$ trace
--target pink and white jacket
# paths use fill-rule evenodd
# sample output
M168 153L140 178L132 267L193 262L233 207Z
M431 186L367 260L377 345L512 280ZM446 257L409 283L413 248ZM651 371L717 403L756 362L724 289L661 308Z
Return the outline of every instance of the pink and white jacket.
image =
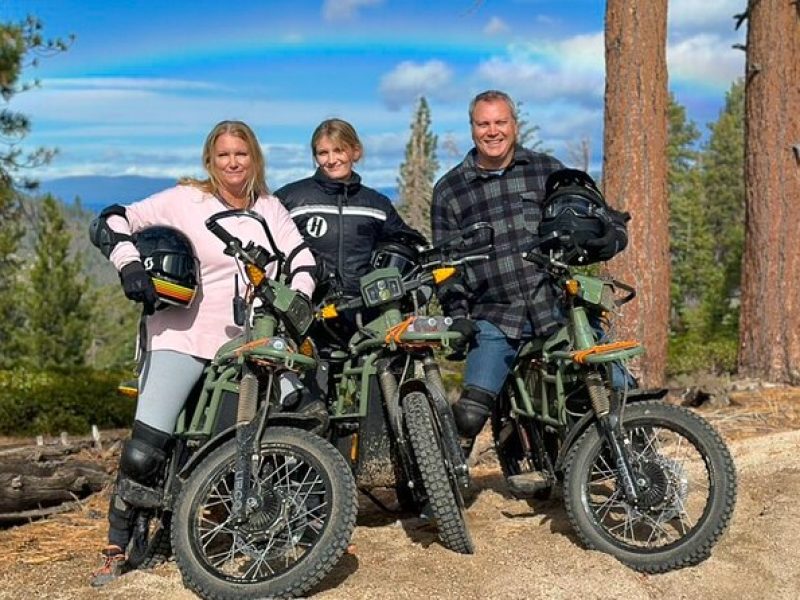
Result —
M169 226L181 231L191 241L200 266L200 285L192 305L187 309L172 307L157 312L147 319L147 350L169 349L205 359L212 358L220 346L240 333L241 329L233 323L232 300L234 293L234 276L238 271L235 260L224 253L224 244L205 227L206 218L227 209L219 199L192 186L181 185L160 192L126 207L126 217L109 216L108 227L119 233L131 234L151 226ZM259 197L252 209L264 216L277 247L287 255L304 241L288 213L276 196ZM269 245L261 225L251 217L226 218L221 224L232 234L246 243L251 240L269 249ZM141 259L139 253L132 242L120 242L112 251L110 260L118 271L127 264ZM291 287L311 297L316 283L308 272L298 272L292 280ZM294 257L291 267L314 266L314 256L306 247ZM274 262L266 273L270 277L276 277ZM243 287L241 275L239 285Z

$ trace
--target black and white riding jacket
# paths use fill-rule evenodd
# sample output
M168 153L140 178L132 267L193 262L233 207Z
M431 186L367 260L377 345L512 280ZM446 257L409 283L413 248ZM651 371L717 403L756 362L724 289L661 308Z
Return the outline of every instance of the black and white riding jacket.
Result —
M358 279L370 271L371 254L377 243L402 234L420 236L403 221L388 198L375 190L362 185L360 176L355 171L347 182L332 180L319 168L313 176L287 185L274 192L287 209L318 261L323 260L326 272L335 274L343 292L349 295L357 294L359 290Z

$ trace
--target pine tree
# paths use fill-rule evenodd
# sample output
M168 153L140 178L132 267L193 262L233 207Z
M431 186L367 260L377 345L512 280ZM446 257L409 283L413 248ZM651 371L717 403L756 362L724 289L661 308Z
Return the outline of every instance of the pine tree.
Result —
M701 306L707 293L709 278L715 278L718 271L712 257L712 240L704 207L702 181L699 163L700 154L694 147L701 135L695 124L687 120L685 109L671 95L668 108L669 127L667 152L668 156L668 185L670 209L670 236L672 332L680 332L702 328Z
M40 148L26 154L19 146L30 131L31 124L26 115L8 109L8 104L15 95L37 85L37 82L25 83L20 81L23 67L36 65L38 56L46 56L66 50L68 44L61 40L45 40L41 33L42 25L37 19L30 17L21 23L0 23L0 94L3 104L0 108L0 368L9 368L17 364L22 353L25 339L23 333L24 314L22 308L24 298L20 280L21 259L18 254L19 244L24 232L22 221L22 205L18 189L34 187L34 182L20 175L26 170L44 164L52 158L54 151Z
M749 0L747 4L748 26L746 46L745 162L746 227L741 288L741 317L738 360L740 374L765 378L770 381L800 385L800 292L797 281L800 270L800 248L797 241L797 227L800 220L800 178L798 172L800 128L800 16L797 3L783 0Z
M740 80L733 83L726 96L725 105L717 121L710 125L711 134L703 155L703 173L702 178L707 219L713 244L713 259L717 266L717 277L710 288L705 308L709 324L721 325L735 331L738 326L738 312L733 306L732 301L739 293L741 278L741 264L744 239L745 199L744 182L744 81Z
M635 3L624 0L609 0L606 4L605 42L606 74L604 137L603 190L611 205L633 214L628 226L630 239L628 248L610 263L610 268L618 278L634 286L638 293L636 300L627 305L619 324L618 335L640 340L647 349L647 358L634 366L644 386L660 386L664 380L666 367L669 317L670 256L667 177L668 97L666 58L667 0Z
M553 151L545 147L543 142L539 137L540 127L532 123L529 115L524 107L522 100L516 103L517 109L517 115L518 137L517 143L533 151L549 154Z
M0 368L5 369L13 367L23 352L22 335L24 316L22 308L19 274L21 262L17 252L23 233L21 222L21 210L17 195L10 182L0 179Z
M399 200L398 211L407 223L425 235L430 240L430 210L432 198L433 183L439 166L436 156L437 137L431 131L430 109L425 98L421 97L417 106L411 126L411 135L406 147L405 159L400 168L399 187Z
M26 310L27 314L27 332L30 349L29 361L44 367L85 365L86 353L90 339L91 301L88 284L82 274L83 266L79 256L71 256L70 249L71 235L59 204L51 195L43 199L40 208L34 248L35 256L30 272L30 288L27 294Z

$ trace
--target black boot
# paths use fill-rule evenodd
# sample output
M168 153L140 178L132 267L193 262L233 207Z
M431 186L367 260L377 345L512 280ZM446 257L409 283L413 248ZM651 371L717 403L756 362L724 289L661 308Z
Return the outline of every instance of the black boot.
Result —
M494 402L494 395L478 388L468 387L463 390L461 397L452 407L454 418L461 440L461 445L465 459L468 458L473 448L476 436L480 433L491 413Z

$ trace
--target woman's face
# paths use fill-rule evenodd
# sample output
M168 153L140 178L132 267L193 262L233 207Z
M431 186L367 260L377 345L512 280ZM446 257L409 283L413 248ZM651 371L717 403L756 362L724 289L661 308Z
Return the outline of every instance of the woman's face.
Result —
M327 135L323 135L318 141L315 147L314 157L317 163L327 176L335 180L346 180L351 176L354 163L358 161L361 156L361 152L360 148L356 148L332 141Z
M242 193L251 174L252 164L252 159L249 148L245 140L229 133L224 133L215 141L212 159L214 168L221 185L229 192L237 195Z

